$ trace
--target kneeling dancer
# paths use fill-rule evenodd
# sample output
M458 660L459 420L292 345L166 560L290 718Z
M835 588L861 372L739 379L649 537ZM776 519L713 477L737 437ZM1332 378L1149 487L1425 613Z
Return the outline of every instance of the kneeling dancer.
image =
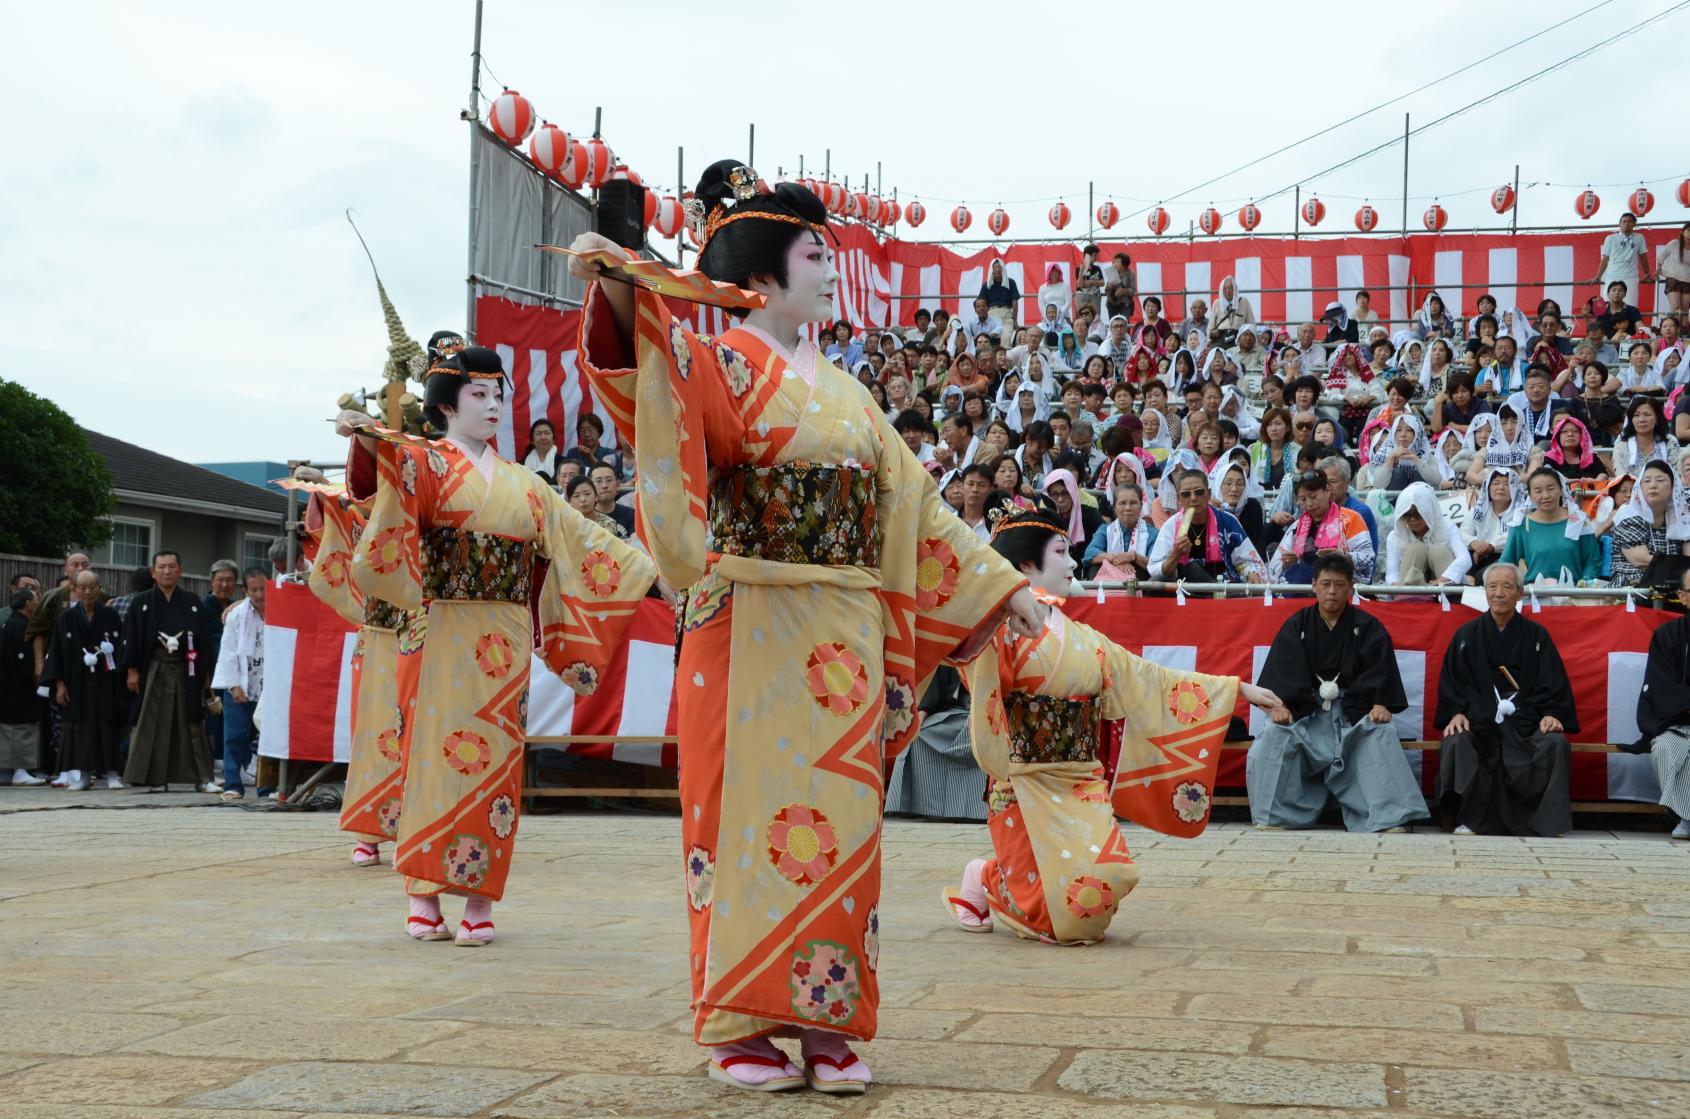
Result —
M1101 941L1118 905L1141 877L1115 821L1117 811L1143 826L1174 834L1195 835L1205 826L1222 741L1239 693L1260 707L1278 706L1277 696L1237 678L1176 671L1132 654L1060 610L1074 572L1069 527L1048 511L1002 514L993 530L992 547L1027 577L1036 595L1052 607L1041 633L1031 639L1001 630L967 673L971 697L970 735L976 758L991 780L988 821L995 855L968 863L959 889L946 889L942 895L958 925L968 932L990 932L996 917L1022 937L1065 946ZM1127 719L1115 795L1106 788L1098 750L1102 720ZM1167 767L1169 760L1185 766L1184 773Z

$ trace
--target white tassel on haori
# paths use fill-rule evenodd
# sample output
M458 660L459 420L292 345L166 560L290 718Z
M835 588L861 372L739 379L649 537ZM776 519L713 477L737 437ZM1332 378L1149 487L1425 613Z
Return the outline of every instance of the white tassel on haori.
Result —
M1330 710L1333 701L1339 697L1340 693L1336 677L1331 680L1322 679L1316 676L1320 682L1318 691L1322 702L1322 710Z
M1516 712L1516 706L1512 699L1516 697L1503 698L1498 690L1492 689L1497 699L1495 722L1501 724Z
M158 638L164 645L167 653L172 654L176 653L180 646L181 633L173 634L167 634L162 632L158 634Z

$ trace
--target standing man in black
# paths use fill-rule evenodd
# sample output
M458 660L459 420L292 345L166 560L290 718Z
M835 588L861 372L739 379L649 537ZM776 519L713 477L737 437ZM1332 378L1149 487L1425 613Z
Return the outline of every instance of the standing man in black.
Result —
M126 619L122 661L128 690L139 698L124 777L128 783L162 793L170 783L193 784L200 792L215 792L204 726L205 703L214 665L205 657L209 646L206 611L200 599L180 588L181 568L178 553L164 549L152 557L153 588L135 596Z

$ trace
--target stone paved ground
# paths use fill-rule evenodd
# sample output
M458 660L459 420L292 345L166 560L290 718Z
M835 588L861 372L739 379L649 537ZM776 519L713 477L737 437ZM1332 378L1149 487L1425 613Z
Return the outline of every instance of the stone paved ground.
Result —
M1194 842L1129 836L1147 876L1100 947L1060 949L952 931L936 898L967 858L984 851L983 827L894 822L888 827L881 966L885 991L882 1038L865 1049L880 1081L864 1099L840 1102L806 1092L767 1098L710 1085L686 1033L685 945L676 818L595 813L528 818L495 947L476 951L406 939L399 886L387 870L352 869L331 817L181 806L146 810L8 811L67 803L66 794L0 790L0 1021L0 1119L259 1119L397 1116L659 1116L974 1119L1314 1119L1321 1118L1690 1116L1690 852L1659 837L1592 832L1557 841L1276 833L1219 825ZM141 804L135 794L97 792L74 801L89 806Z

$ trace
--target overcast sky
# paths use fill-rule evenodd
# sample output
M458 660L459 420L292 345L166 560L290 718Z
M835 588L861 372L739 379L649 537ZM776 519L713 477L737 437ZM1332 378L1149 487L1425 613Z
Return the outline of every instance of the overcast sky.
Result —
M90 2L13 8L7 19L13 97L8 158L0 167L0 318L15 341L0 374L55 400L85 426L191 461L342 455L326 421L340 392L376 385L387 343L368 267L342 215L353 207L405 323L415 337L463 324L468 140L457 114L467 101L473 16L471 0L257 5ZM1391 9L1316 0L1289 7L1227 1L1198 6L1029 2L714 5L686 2L488 0L482 49L493 73L531 98L543 116L572 133L589 134L596 105L612 148L652 184L672 190L677 145L692 175L715 158L745 155L748 122L756 122L759 171L818 169L829 147L835 172L882 174L884 189L928 202L930 238L957 200L971 203L979 236L992 205L1008 202L1016 235L1045 234L1048 206L1064 195L1082 230L1087 180L1129 213L1188 188L1453 70L1462 75L1169 205L1177 230L1213 201L1233 230L1241 201L1265 196L1400 133L1404 110L1425 123L1671 6L1674 0L1427 2ZM1413 138L1410 169L1411 225L1436 193L1457 227L1494 222L1487 195L1522 165L1522 190L1521 225L1571 223L1576 190L1598 183L1605 226L1638 180L1656 180L1657 217L1682 214L1672 193L1685 165L1674 132L1661 144L1651 129L1680 109L1689 9L1493 103ZM1309 183L1328 203L1327 228L1347 225L1364 196L1400 224L1401 146ZM1482 56L1595 5L1598 10L1477 68ZM1264 203L1264 231L1290 226L1288 195Z

